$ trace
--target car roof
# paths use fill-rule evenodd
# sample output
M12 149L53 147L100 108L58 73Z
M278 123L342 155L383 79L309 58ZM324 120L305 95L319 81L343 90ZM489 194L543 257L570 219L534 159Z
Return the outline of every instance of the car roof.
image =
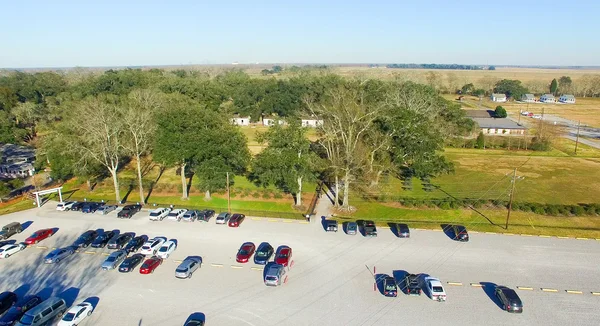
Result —
M51 306L60 301L65 302L62 298L56 297L52 297L45 300L30 310L25 313L25 315L34 316L38 315L41 312Z
M174 209L170 212L173 213L178 213L184 211L188 211L185 209Z
M151 211L151 213L157 213L166 209L168 208L160 207L158 208L157 208Z
M506 297L507 299L514 300L519 300L520 302L520 299L516 292L512 289L511 289L507 287L501 286L499 287Z
M289 247L282 247L281 249L280 247L279 254L283 254L281 253L285 254L291 252L291 248Z
M165 241L162 245L163 246L168 246L172 244L175 244L175 241L171 240L167 240L169 241Z

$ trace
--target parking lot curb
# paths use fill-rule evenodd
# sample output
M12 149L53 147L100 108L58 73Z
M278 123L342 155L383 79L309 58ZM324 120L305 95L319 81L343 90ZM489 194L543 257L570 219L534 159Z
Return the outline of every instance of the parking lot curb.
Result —
M258 267L252 267L249 269L254 270L260 271L264 270L264 268Z
M243 267L244 266L236 265L231 265L230 267L234 269L242 269Z
M223 264L217 264L211 263L211 266L216 267L223 267Z
M483 285L479 283L471 283L469 284L473 287L483 287Z
M95 254L97 253L93 251L86 251L83 253L88 254L96 255Z
M556 289L546 288L542 288L540 289L544 292L558 292L558 290Z
M447 282L448 285L458 286L462 286L464 284L460 282Z
M529 287L517 286L517 289L522 290L526 290L533 291L534 289L533 287Z
M48 247L46 246L36 246L37 249L48 249Z
M583 294L583 292L582 291L574 290L565 290L566 293L573 294Z
M600 296L600 292L591 292L592 295Z

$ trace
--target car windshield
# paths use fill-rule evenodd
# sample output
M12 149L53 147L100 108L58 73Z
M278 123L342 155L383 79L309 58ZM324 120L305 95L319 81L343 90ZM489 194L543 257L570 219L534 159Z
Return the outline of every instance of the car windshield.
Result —
M114 256L110 256L107 258L107 262L114 262L116 259L116 257Z
M168 247L164 246L160 248L159 251L160 252L166 252L168 249Z
M245 249L241 249L239 253L241 255L246 255L250 252L249 251Z
M160 214L156 212L152 212L151 214L150 212L150 216L159 216Z
M141 248L144 250L150 250L151 248L149 245L145 245Z
M396 290L396 286L393 284L387 284L385 288L386 290L391 291Z
M26 325L31 325L33 322L34 318L35 317L27 314L26 314L22 316L22 317L19 321L21 324Z
M433 289L433 292L439 293L443 292L443 288L440 286L433 286L432 291Z
M262 257L266 257L268 253L265 251L260 251L256 253L256 256Z
M65 321L73 321L74 317L75 319L75 315L76 314L68 312L70 313L68 313L64 316L62 320Z
M185 273L189 270L186 268L178 268L177 267L176 272L181 273Z
M172 212L167 215L171 216L177 216L178 213L176 212Z

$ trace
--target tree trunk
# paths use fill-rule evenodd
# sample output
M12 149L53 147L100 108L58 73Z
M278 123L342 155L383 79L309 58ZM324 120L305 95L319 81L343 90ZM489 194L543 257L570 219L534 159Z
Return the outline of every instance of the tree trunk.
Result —
M344 178L344 193L342 205L343 208L349 208L349 190L350 176L350 172L348 171L346 171Z
M339 205L339 179L337 175L335 177L335 192L334 197L335 202L334 203L334 207L338 207Z
M140 203L140 204L144 205L145 203L145 198L143 189L142 176L141 169L140 154L136 155L137 163L137 171L139 187Z
M298 207L302 205L302 177L298 177L297 179L298 185L298 191L296 194L296 206L298 206Z
M88 190L88 191L92 191L92 188L90 179L88 178L86 181L87 186Z
M182 191L182 199L188 199L187 186L187 184L185 174L185 169L186 163L183 163L181 166L181 173Z
M205 193L205 200L211 200L211 195L210 190L207 190Z
M115 167L114 169L110 169L110 172L113 179L113 181L115 192L115 197L117 202L120 203L121 201L120 191L119 188L119 184L117 176L117 170Z
M375 185L378 185L379 183L380 178L382 173L383 173L383 170L381 170L377 172L375 180Z

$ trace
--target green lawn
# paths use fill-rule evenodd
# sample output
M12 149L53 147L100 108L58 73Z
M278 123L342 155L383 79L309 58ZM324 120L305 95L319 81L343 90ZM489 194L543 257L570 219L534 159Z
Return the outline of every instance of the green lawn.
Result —
M7 204L3 205L5 206L0 207L0 215L3 215L16 212L25 210L30 209L35 207L32 200L24 199L26 200L20 200L13 203Z

